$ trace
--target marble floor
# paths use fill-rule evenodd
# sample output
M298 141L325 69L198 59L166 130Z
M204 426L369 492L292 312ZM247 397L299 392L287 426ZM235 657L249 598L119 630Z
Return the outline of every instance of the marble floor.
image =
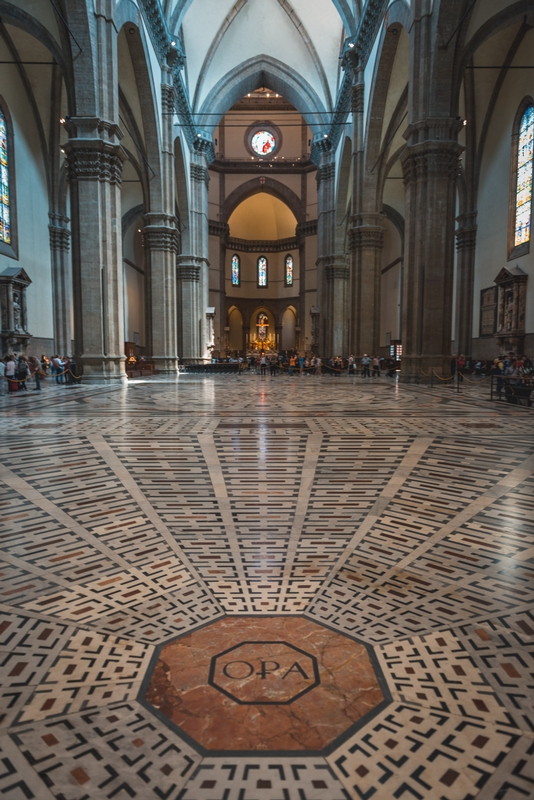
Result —
M425 389L342 377L183 376L135 382L124 388L55 387L21 397L0 397L1 494L0 639L0 796L10 800L79 800L108 798L150 800L342 800L534 798L534 418L529 410L489 403L483 387Z

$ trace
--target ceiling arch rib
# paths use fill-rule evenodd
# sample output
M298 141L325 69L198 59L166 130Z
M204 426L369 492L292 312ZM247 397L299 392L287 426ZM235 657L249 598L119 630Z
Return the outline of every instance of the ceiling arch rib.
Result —
M185 16L182 28L190 99L196 111L201 107L214 84L226 73L239 67L240 63L265 54L286 64L296 72L306 76L306 80L315 90L325 108L332 110L332 98L337 94L342 23L330 0L238 0L227 5L227 0L203 0L202 6L208 14L201 11L201 5L193 3Z
M355 0L354 5L354 10L351 9L351 3L347 0L330 0L337 11L348 36L352 36L356 33L360 8L360 0ZM165 0L165 11L171 31L178 31L183 21L185 15L194 0Z
M284 97L304 118L314 131L329 125L329 116L319 96L303 77L278 60L264 54L255 58L249 59L227 73L214 85L197 113L197 125L207 131L214 131L223 115L239 100L245 95L263 86L267 86Z
M276 0L294 26L305 45L318 74L326 103L327 108L332 108L332 96L329 83L320 57L314 44L298 14L288 0ZM202 95L203 85L209 72L209 69L228 30L239 14L247 4L248 0L239 0L233 6L216 33L215 37L208 49L197 80L192 104L194 109L198 108L199 101Z

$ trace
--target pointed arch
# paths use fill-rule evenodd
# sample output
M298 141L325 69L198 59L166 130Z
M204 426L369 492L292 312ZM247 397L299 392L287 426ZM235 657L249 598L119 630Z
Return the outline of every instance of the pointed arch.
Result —
M288 0L276 0L296 29L297 33L302 39L318 74L323 93L329 107L333 106L330 88L325 71L314 44L299 16ZM193 104L193 108L197 107L202 90L205 78L209 71L209 68L226 33L240 12L246 6L247 0L238 0L224 20L208 49L197 80Z
M223 76L211 90L198 111L197 121L199 126L206 130L213 130L227 111L246 94L266 85L289 101L304 118L308 124L315 126L328 126L327 110L316 92L304 78L286 65L276 59L264 54L256 57L249 59Z

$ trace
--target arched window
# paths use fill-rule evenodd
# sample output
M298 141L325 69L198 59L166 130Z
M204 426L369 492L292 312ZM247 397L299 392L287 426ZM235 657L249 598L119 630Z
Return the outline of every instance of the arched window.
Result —
M10 171L10 165L9 161L10 157L8 137L8 129L5 114L0 106L0 168L1 172L0 209L0 241L11 246L11 212Z
M9 109L3 98L0 95L0 253L12 258L18 259L16 219L15 174L15 166L13 128Z
M257 283L258 287L262 288L267 287L268 283L268 273L267 275L268 263L266 257L263 256L258 258L257 265Z
M293 281L294 261L292 255L288 254L285 259L285 286L293 286Z
M240 286L240 257L235 253L232 258L231 265L231 280L232 286Z
M518 247L529 242L531 237L532 199L534 129L534 104L527 107L522 116L519 128L517 155L517 176L515 194L515 210L514 247Z

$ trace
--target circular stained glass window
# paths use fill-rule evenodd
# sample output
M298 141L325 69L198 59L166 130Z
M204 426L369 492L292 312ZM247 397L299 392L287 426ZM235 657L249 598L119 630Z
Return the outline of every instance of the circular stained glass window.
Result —
M268 155L273 152L276 147L276 140L273 134L268 131L259 131L254 134L251 140L251 146L254 152L262 156Z

